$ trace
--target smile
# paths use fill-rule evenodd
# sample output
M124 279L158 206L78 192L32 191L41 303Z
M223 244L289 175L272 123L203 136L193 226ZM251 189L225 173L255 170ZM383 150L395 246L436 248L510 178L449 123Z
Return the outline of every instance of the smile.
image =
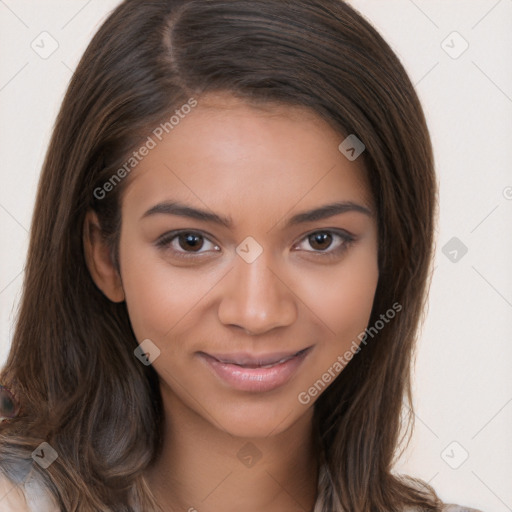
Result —
M270 391L282 386L290 380L312 349L311 346L297 352L277 353L264 356L252 356L248 354L217 354L213 355L202 352L198 353L199 357L205 362L207 366L224 385L241 391L258 392Z

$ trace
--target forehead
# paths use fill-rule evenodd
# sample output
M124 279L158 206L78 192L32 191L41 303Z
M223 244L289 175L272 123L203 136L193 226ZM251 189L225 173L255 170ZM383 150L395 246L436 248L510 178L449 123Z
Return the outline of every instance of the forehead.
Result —
M159 139L152 135L155 145L131 173L123 198L123 206L136 207L139 211L160 201L172 199L186 200L215 209L228 204L234 210L260 212L265 210L283 213L297 206L301 209L323 202L338 200L356 201L373 209L373 203L362 158L350 162L337 148L345 137L310 109L285 105L252 105L226 94L211 94L198 98L198 105L186 114L175 118L171 129L163 132Z

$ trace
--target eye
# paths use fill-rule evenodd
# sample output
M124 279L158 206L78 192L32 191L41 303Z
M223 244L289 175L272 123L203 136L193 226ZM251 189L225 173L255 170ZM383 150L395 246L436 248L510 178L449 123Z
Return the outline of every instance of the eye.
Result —
M220 247L212 242L201 233L192 231L173 231L165 234L156 241L156 246L162 249L169 250L178 257L188 258L193 257L198 254L203 254L211 250L220 251ZM210 247L205 251L201 251L206 244L207 247L210 243Z
M211 251L218 252L221 250L219 246L210 241L204 234L194 231L187 231L183 230L170 232L163 235L155 242L155 245L162 250L170 251L175 256L179 258L196 258ZM306 235L301 243L295 245L293 249L311 253L320 257L335 257L339 256L355 241L355 237L345 232L341 232L330 230L320 230ZM306 242L313 248L313 250L305 249L301 246Z
M355 237L345 232L340 232L329 230L320 230L309 234L304 238L302 243L294 246L294 249L305 250L305 252L309 252L322 257L335 257L340 255L355 241ZM307 242L314 250L302 249L301 247L304 242Z

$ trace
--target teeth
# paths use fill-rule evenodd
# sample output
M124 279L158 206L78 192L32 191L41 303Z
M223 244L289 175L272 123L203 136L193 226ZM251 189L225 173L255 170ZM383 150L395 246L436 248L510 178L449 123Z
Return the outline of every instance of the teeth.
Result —
M270 368L274 366L282 363L290 359L294 356L290 356L292 357L284 358L274 363L269 364L261 366L259 366L261 368Z
M295 355L287 357L284 358L278 361L264 365L250 364L241 364L235 363L228 361L219 361L226 364L234 364L241 367L245 368L249 368L253 369L258 368L270 368L277 365L287 361L293 358L296 354Z

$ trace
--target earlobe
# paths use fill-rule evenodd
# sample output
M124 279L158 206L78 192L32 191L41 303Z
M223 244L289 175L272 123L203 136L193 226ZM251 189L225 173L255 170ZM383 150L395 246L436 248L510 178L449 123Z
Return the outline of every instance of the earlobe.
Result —
M92 211L88 211L84 222L83 231L83 241L84 253L88 269L94 282L107 298L113 302L119 303L125 300L124 290L123 290L121 278L112 260L109 247L102 235L100 225L96 213Z

